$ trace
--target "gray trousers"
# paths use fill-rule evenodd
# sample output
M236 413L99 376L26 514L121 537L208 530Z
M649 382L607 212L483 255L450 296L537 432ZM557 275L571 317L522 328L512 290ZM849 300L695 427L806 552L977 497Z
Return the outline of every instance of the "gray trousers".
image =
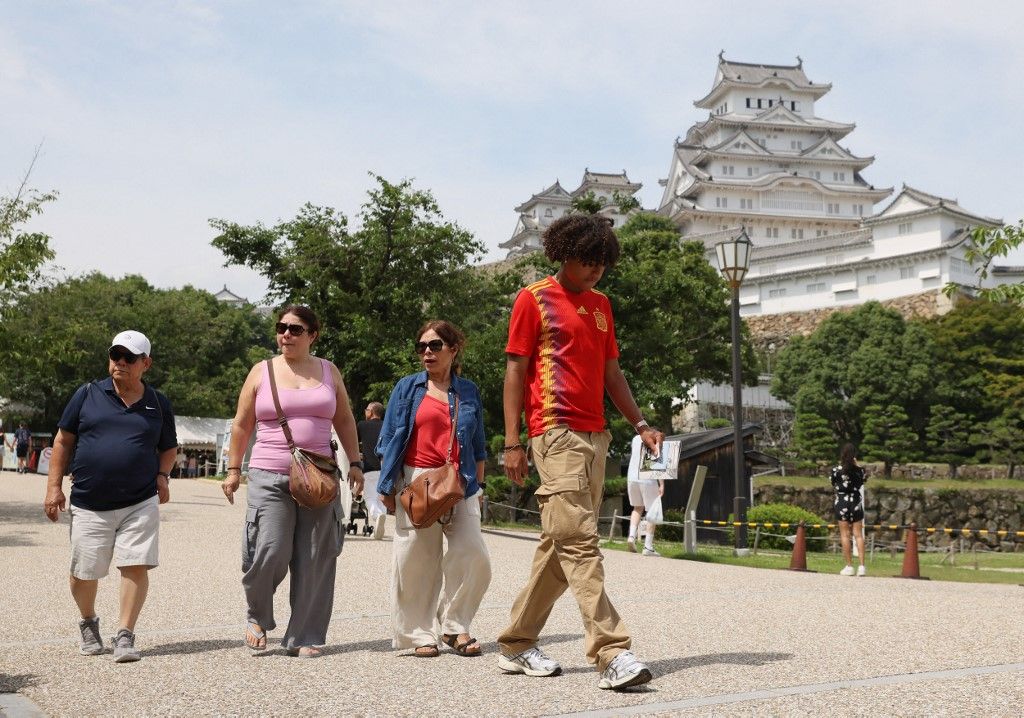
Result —
M299 506L289 494L288 476L252 468L248 473L247 511L242 546L242 582L248 606L247 618L267 631L275 629L273 597L276 588L290 571L290 598L291 616L281 643L286 648L324 645L332 611L337 558L344 542L343 512L339 500L319 509L308 509Z

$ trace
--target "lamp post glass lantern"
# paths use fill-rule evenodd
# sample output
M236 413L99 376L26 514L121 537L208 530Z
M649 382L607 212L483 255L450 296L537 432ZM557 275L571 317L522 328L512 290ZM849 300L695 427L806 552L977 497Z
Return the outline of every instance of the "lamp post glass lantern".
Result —
M734 521L741 523L734 530L736 556L749 554L747 546L746 505L750 493L746 477L742 430L742 377L740 351L739 288L748 270L752 243L743 227L735 238L716 244L716 252L720 270L731 287L732 374L733 380L734 467L734 492L733 511Z

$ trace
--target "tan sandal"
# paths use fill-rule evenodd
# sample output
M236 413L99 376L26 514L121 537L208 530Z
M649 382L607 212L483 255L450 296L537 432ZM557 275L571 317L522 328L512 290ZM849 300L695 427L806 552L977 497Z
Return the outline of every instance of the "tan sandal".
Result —
M252 622L247 622L245 636L244 640L245 644L254 656L266 650L266 633L259 624Z
M427 645L419 646L414 651L413 655L422 658L431 658L439 656L439 651L436 645L429 644Z

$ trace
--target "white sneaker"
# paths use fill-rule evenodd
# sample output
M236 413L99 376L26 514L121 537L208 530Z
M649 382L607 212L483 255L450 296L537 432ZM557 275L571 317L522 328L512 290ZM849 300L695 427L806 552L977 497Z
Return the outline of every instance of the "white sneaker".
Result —
M643 556L661 556L661 554L651 547L650 548L645 546L642 553Z
M866 568L863 564L858 567L856 576L861 577L866 576Z
M633 553L637 553L636 542L636 538L631 536L627 540L627 547L629 551Z
M554 676L560 674L562 669L558 663L547 656L537 647L533 647L517 655L513 656L499 655L498 660L499 669L507 673L520 673L528 676L541 677Z
M605 689L621 690L649 682L652 678L652 674L649 668L635 657L631 651L626 650L617 655L601 675L598 688Z
M384 536L386 518L386 514L380 514L375 521L372 538L375 540L382 540Z
M847 565L840 571L840 575L845 576L852 576L856 574L852 565Z

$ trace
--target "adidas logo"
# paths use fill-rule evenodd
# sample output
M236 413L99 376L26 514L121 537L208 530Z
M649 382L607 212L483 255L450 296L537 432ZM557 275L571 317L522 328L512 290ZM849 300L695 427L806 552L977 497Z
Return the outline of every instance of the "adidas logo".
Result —
M580 315L586 315L588 314L586 310L582 305L578 309L577 313Z

